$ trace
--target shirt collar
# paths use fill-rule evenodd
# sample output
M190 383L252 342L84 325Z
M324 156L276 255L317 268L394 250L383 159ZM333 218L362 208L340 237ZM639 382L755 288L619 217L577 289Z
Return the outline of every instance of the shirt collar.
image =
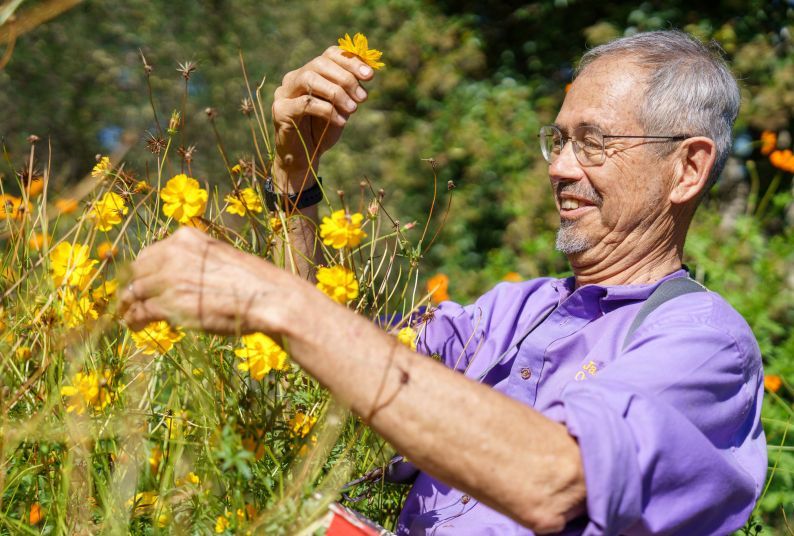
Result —
M576 290L575 285L575 280L573 276L567 278L552 280L551 285L558 293L560 303L575 292L580 291L592 296L599 298L600 303L606 302L616 302L630 300L646 300L660 284L667 280L679 277L685 277L689 274L685 268L681 268L652 283L635 285L613 285L609 286L595 285L586 285ZM611 309L619 304L611 303L605 307Z

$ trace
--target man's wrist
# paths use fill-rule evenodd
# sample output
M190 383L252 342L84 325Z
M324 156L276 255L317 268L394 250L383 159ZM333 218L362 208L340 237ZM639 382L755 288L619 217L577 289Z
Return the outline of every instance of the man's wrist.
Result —
M319 166L315 165L313 169L305 168L286 168L279 163L277 159L274 163L272 169L273 184L276 191L285 194L294 194L305 190L313 186L316 182L315 178L318 172Z

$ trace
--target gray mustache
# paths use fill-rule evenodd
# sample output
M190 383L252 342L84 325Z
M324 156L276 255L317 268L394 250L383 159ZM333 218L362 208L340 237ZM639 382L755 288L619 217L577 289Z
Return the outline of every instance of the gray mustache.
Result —
M603 199L591 186L581 181L575 181L571 182L561 181L556 184L556 193L558 200L563 193L564 193L585 199L597 206L601 206Z

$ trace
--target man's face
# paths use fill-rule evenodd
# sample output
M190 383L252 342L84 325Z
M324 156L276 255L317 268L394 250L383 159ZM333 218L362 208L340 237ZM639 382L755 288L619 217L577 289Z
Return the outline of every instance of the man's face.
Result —
M606 158L601 166L583 166L575 157L571 141L565 145L562 152L549 167L549 174L561 220L556 246L571 259L585 264L598 263L616 250L641 246L644 241L658 241L661 230L655 225L668 206L670 159L658 159L651 150L647 140L615 138L605 138ZM626 60L602 59L590 64L571 86L555 122L567 138L578 125L597 125L605 135L654 135L667 133L644 133L636 116L641 106L645 84L641 70Z

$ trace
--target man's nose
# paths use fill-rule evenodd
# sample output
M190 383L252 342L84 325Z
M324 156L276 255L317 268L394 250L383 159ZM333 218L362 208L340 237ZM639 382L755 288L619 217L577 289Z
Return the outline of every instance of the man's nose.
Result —
M558 156L553 159L549 167L549 174L552 179L565 180L573 180L582 178L584 174L582 167L575 155L573 145L573 141L567 140Z

